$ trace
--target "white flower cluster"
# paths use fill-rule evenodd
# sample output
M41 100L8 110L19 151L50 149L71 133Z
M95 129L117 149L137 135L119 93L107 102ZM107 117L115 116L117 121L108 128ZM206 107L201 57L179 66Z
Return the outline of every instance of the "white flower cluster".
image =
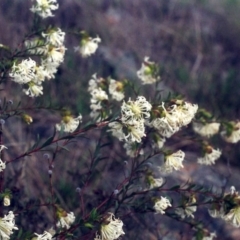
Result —
M13 234L13 230L18 230L17 226L15 224L15 217L12 211L8 211L10 212L2 218L0 218L0 239L1 239L5 240L10 239L10 235Z
M114 215L114 214L109 212L108 215L101 225L100 230L100 236L97 232L95 237L94 240L114 240L119 238L120 236L125 234L123 230L123 223L120 219L116 219Z
M95 38L87 37L83 38L81 42L80 41L80 46L74 48L75 51L80 53L82 56L83 57L87 57L95 53L98 47L98 45L101 41L101 40L98 36Z
M164 179L162 178L154 178L151 173L148 173L145 178L145 181L148 187L148 189L150 189L157 188L162 186L164 182Z
M127 103L125 102L124 101L121 107L121 122L113 122L108 125L111 129L112 134L120 140L124 140L128 142L141 142L142 137L146 136L145 135L145 128L144 123L145 119L149 118L150 116L150 112L152 108L152 105L142 96L138 96L135 102L130 99Z
M35 97L43 94L43 90L42 83L47 79L53 78L59 66L64 59L64 55L66 49L63 44L65 36L65 33L60 30L62 29L51 29L46 33L42 33L42 38L44 39L38 40L34 39L34 40L25 42L26 48L28 49L29 53L39 55L41 56L40 63L39 65L33 60L31 58L23 60L19 64L14 63L11 70L9 74L13 81L18 82L16 83L27 85L28 88L23 90L25 93L31 97ZM41 46L38 44L41 43Z
M55 16L52 13L52 11L58 9L59 5L57 4L57 0L32 0L36 2L36 5L31 7L30 10L35 13L37 13L40 17L45 18Z
M123 93L124 88L124 84L122 82L114 80L115 79L108 79L98 78L96 74L93 74L91 80L90 78L88 90L91 95L91 102L90 107L92 111L90 114L91 117L97 119L101 115L101 111L105 110L104 109L103 107L104 103L108 103L109 100L108 91L111 97L111 98L117 101L121 101L124 97L124 91ZM107 118L107 115L103 116Z
M167 209L167 208L172 206L168 198L164 197L161 196L161 199L157 199L159 200L155 201L155 203L154 207L153 207L156 212L156 213L165 214L165 211L163 211Z
M161 108L162 112L161 115L163 116L153 119L150 125L158 131L161 136L168 138L172 136L175 132L179 131L181 127L188 125L191 122L195 115L197 111L198 107L196 104L192 104L188 102L181 101L177 101L177 103L172 105L167 109L165 107L163 101Z
M145 57L141 67L140 70L137 71L137 75L141 80L143 84L151 84L156 82L160 78L157 75L157 67L155 63L150 61L149 62L149 57Z
M0 159L0 172L2 172L6 167L6 163L4 162ZM7 149L7 147L3 145L0 145L0 153L1 153L3 149Z

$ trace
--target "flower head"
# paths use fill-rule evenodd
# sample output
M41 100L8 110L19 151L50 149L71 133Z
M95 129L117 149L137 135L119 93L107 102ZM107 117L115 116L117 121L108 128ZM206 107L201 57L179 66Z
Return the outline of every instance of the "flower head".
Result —
M135 102L130 99L127 103L125 102L124 101L121 107L121 111L122 115L121 119L123 123L126 123L131 124L131 122L138 121L150 117L150 113L149 113L152 108L152 105L147 101L145 97L141 96L138 96Z
M231 143L237 143L240 139L240 122L230 122L226 124L225 128L221 133L222 136L225 141Z
M143 84L151 84L156 82L161 77L157 76L158 70L156 64L153 62L149 61L149 57L145 57L141 67L140 70L137 71L137 76L141 79Z
M71 224L75 221L75 216L73 212L68 213L63 210L59 209L57 213L58 213L59 221L57 223L57 227L60 228L64 228L69 229Z
M72 114L65 114L64 116L63 114L62 121L60 123L56 124L56 129L59 131L61 131L61 129L65 132L70 132L70 133L76 130L79 124L82 120L82 115L80 115L76 118L74 118L70 115Z
M95 53L98 47L98 45L101 41L101 40L98 36L95 38L87 37L82 39L81 43L80 41L80 46L76 47L75 48L76 53L78 50L83 57L87 57Z
M203 123L194 122L193 124L193 128L195 132L204 137L210 137L215 134L218 133L220 127L220 123L215 123L217 122L203 124Z
M105 216L100 228L100 235L96 234L96 238L94 239L109 240L114 240L119 238L120 236L125 234L123 230L123 223L120 219L116 219L113 213L109 212L108 214L107 212L107 216Z
M123 87L124 87L122 82L111 79L110 81L109 88L109 93L111 94L112 98L116 100L117 101L122 101L124 97Z
M198 163L205 165L210 165L215 164L215 162L221 155L221 151L218 149L214 149L210 146L206 146L205 148L204 146L204 150L205 154L204 157L198 158Z
M155 204L153 208L155 209L156 213L166 214L165 213L165 211L163 211L167 209L167 208L172 206L168 198L164 197L161 196L161 199L157 199L159 200L155 201Z
M57 0L36 0L36 5L30 8L31 11L38 14L40 17L45 18L55 16L52 13L52 11L58 9L58 7Z
M182 161L184 160L185 154L183 151L180 150L170 155L166 155L165 157L164 164L161 168L160 166L160 171L163 173L170 173L174 171L174 170L178 170L183 167Z
M64 32L59 28L55 29L51 29L47 32L46 33L42 33L42 35L46 40L46 44L49 44L55 46L62 46L65 38L65 32Z
M0 233L1 239L5 240L10 239L10 235L13 234L13 230L18 230L18 229L15 224L15 217L12 211L9 211L8 215L6 215L2 218L0 218Z

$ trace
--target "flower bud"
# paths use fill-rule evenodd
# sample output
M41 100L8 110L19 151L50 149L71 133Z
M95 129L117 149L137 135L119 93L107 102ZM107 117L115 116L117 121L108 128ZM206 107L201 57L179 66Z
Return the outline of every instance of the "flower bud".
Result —
M28 124L32 123L33 121L32 117L30 115L23 113L25 114L21 114L23 115L21 116L24 122Z
M10 199L10 197L8 195L4 197L3 202L4 207L5 206L9 206L11 202Z

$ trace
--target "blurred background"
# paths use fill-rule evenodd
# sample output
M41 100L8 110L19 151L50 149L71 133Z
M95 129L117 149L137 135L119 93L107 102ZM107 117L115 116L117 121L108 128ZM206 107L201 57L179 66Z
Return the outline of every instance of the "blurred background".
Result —
M74 53L74 47L79 44L79 39L75 35L67 34L66 41L67 51L65 57L65 61L60 67L55 79L44 83L44 96L38 99L50 100L54 105L70 107L76 115L80 112L84 115L89 114L89 95L86 90L92 74L96 73L103 77L111 77L118 80L127 79L139 84L136 74L145 56L149 56L151 60L159 63L163 89L167 92L172 91L180 93L190 101L195 103L213 113L217 118L230 120L239 119L240 110L239 106L240 88L240 0L115 0L59 0L59 8L55 13L55 17L44 19L44 23L59 27L64 31L86 30L93 38L98 34L102 41L95 55L86 59ZM14 49L18 46L32 25L33 15L29 10L32 1L8 0L0 0L0 42ZM54 114L31 112L35 122L30 126L24 127L10 121L6 134L9 144L15 142L20 153L26 142L30 144L34 135L50 136L52 130L49 126L55 124L60 118ZM226 160L230 161L232 168L232 183L239 187L239 163L240 151L239 143L234 146L226 145L225 149L228 154L223 157L218 167L222 173L226 175ZM4 84L5 91L1 91L1 99L5 97L17 102L21 99L25 104L34 101L18 93L22 91L19 86L9 81ZM240 239L239 230L230 228L219 221L219 225L212 226L212 230L220 228L226 239ZM170 236L149 237L152 229L146 229L147 239L176 239ZM185 172L183 178L188 179L194 171L194 167L190 166ZM44 168L37 160L40 156L35 156L31 162L35 167ZM179 239L190 239L177 231ZM63 182L63 187L58 191L62 193L67 189ZM12 168L12 175L16 174L17 169ZM85 147L89 142L83 142L81 146ZM21 130L16 134L16 127ZM175 142L182 140L176 137ZM20 190L22 186L14 186ZM187 145L186 150L192 150ZM4 54L0 51L0 57ZM31 193L34 197L34 189Z

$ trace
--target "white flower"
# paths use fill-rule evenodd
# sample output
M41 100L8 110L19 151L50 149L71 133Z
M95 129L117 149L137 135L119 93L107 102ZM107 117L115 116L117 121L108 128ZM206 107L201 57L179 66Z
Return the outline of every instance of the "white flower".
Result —
M180 127L188 125L191 122L195 115L198 109L198 105L196 104L191 104L193 103L179 101L180 104L179 105L178 103L176 108L175 106L172 112L172 113L178 120L178 124Z
M111 131L113 136L117 137L120 141L124 140L130 143L137 142L141 142L142 137L146 136L145 133L144 121L143 120L141 121L135 121L131 123L133 124L125 124L117 122L115 122L109 123L109 127L112 128L108 131Z
M9 76L13 78L12 80L20 84L24 84L29 82L33 79L35 78L36 62L30 58L25 60L24 60L20 63L16 65L15 62L13 65L10 74L9 72Z
M193 122L193 130L200 135L204 137L210 137L215 134L218 133L220 127L220 123L210 123L202 124L204 123Z
M6 163L4 162L0 159L0 172L2 172L6 167Z
M175 132L179 131L179 127L176 125L176 121L174 121L174 117L170 115L166 115L165 117L161 118L157 118L152 121L151 124L154 128L158 130L159 134L163 136L164 137L168 138L172 136Z
M155 209L156 213L166 214L165 213L165 211L163 211L167 209L167 208L172 206L169 200L167 199L169 198L163 197L161 195L161 199L160 199L156 201L154 206L153 208Z
M130 99L127 103L125 102L124 101L121 107L121 111L122 115L121 119L123 123L132 124L132 122L141 120L150 117L150 113L148 112L152 109L152 105L142 96L138 96L135 102Z
M45 39L46 37L46 43L57 47L60 46L62 46L65 38L65 32L64 32L59 28L58 27L55 31L55 29L51 29L50 31L46 33L42 33L42 35Z
M59 67L59 63L57 62L50 62L46 59L45 59L41 61L42 66L44 69L46 74L46 78L49 79L54 78L56 71L57 73L57 68Z
M144 121L142 120L143 121L139 120L141 121L132 121L131 124L126 124L127 130L127 134L125 134L124 139L128 142L136 142L140 143L142 138L142 137L146 136L145 132Z
M71 213L67 213L66 216L61 216L57 224L57 227L60 228L60 227L63 228L69 229L71 224L75 221L75 217L73 212L69 212Z
M55 16L52 13L52 11L58 9L58 7L57 0L36 0L36 5L30 8L31 11L38 14L40 17L45 18Z
M35 240L52 240L52 234L46 231L45 230L43 234L40 234L34 233L37 237L37 239Z
M159 168L162 173L170 173L174 171L174 170L178 170L183 167L182 161L184 160L185 154L183 151L180 150L170 155L165 156L165 161L163 166Z
M225 130L221 132L221 134L223 138L226 142L233 143L237 143L240 139L240 122L231 122L232 128L230 134Z
M154 178L151 174L147 174L146 178L145 180L147 184L149 189L157 188L162 186L164 182L163 178Z
M197 208L197 206L187 206L184 208L176 208L175 213L181 217L183 220L185 217L189 217L194 218L194 217L193 213L196 212Z
M96 88L98 89L94 89L91 93L91 95L92 95L90 108L94 111L102 109L101 102L105 100L108 100L108 96L106 92L100 88Z
M10 235L13 234L13 230L18 230L18 229L15 224L15 217L12 211L9 211L8 215L6 215L2 218L0 218L0 236L2 240L5 240L10 239Z
M6 163L4 162L0 159L0 172L2 172L6 167ZM0 145L0 153L3 149L7 149L7 147L3 145Z
M114 240L119 238L120 236L125 234L123 230L123 223L120 219L116 219L113 213L109 212L108 214L101 225L100 230L100 237L97 233L95 239L108 240Z
M77 52L78 50L83 57L87 57L91 55L96 52L96 51L98 47L98 43L102 42L101 41L101 39L97 36L96 38L92 38L90 37L86 39L83 39L80 44L82 46L78 47L76 47L73 49Z
M230 210L227 214L222 217L222 218L228 222L230 222L233 226L238 227L240 227L240 206L238 206Z
M205 153L204 157L200 158L198 158L198 163L201 164L206 165L210 165L215 164L215 162L221 155L221 151L218 149L213 149L213 148L209 146L206 153Z
M49 45L46 54L46 61L51 63L52 62L56 64L61 64L59 63L63 62L66 49L64 46L57 46L57 47Z
M65 132L70 132L70 133L76 130L79 124L82 120L82 116L80 115L76 118L71 117L73 116L64 116L61 122L62 123L56 124L56 129L59 131L61 131L61 129Z
M27 89L23 89L23 90L25 94L30 96L31 97L36 97L43 94L43 87L40 85L38 85L33 82L29 82L28 85L29 88Z
M124 97L124 93L122 92L123 88L123 84L119 81L117 81L112 79L110 80L109 89L109 93L111 94L112 98L116 100L117 101L122 101Z
M155 75L154 77L155 73L154 69L156 69L155 63L150 61L149 62L149 57L145 57L140 70L137 71L137 76L141 79L143 84L151 84L156 82L157 80L156 76Z

